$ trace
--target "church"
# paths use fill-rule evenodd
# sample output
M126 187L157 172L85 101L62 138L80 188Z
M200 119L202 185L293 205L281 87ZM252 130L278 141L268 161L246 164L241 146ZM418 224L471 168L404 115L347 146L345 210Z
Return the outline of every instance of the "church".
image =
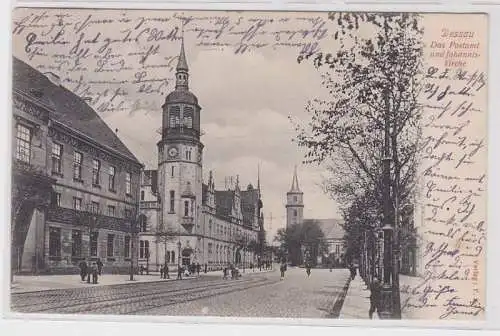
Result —
M150 270L156 270L166 262L170 270L177 269L178 265L200 264L202 269L215 270L231 264L243 268L258 264L262 255L262 244L265 238L259 175L255 186L249 183L246 188L240 185L239 177L231 178L231 183L227 184L224 190L216 190L214 173L210 170L207 181L203 181L203 156L204 146L200 139L201 135L200 121L201 109L197 98L189 89L189 71L183 43L182 41L175 77L176 81L174 90L167 95L163 107L161 137L157 144L158 150L158 166L156 170L144 170L141 179L138 254L138 264Z
M341 220L333 218L325 219L304 219L304 195L299 186L297 171L297 168L295 167L290 190L286 193L286 226L288 227L308 221L317 223L323 232L325 241L328 247L328 255L322 256L318 263L331 263L336 267L344 266L345 260L345 247L344 230L342 226L343 222Z

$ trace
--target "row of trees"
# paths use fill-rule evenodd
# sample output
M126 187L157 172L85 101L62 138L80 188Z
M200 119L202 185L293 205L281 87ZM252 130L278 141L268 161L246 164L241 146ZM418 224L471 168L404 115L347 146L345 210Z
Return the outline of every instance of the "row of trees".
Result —
M421 109L418 98L422 90L422 32L419 15L409 13L345 13L337 12L329 14L329 19L337 24L338 30L334 35L338 43L335 52L322 52L314 54L303 54L298 57L298 63L311 63L322 73L322 84L329 92L327 99L315 98L308 102L306 108L311 120L306 124L296 122L297 144L306 149L305 164L326 164L330 175L324 182L324 189L340 206L345 224L348 259L359 258L363 232L376 230L388 221L397 225L400 209L413 201L416 179L420 130ZM384 207L392 209L388 217L384 212ZM384 188L388 188L388 193L384 192Z
M300 265L306 262L316 265L318 257L322 257L328 252L328 248L324 239L325 237L318 222L314 220L305 220L301 223L292 225L286 228L279 229L274 239L275 241L280 243L280 250L278 256L281 259L286 259L293 265ZM304 260L306 255L308 256L309 260Z

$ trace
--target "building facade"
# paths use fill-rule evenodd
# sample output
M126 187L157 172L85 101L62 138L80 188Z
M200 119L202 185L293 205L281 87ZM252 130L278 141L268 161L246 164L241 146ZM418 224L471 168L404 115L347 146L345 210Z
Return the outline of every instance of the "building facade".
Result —
M83 100L60 84L58 76L52 73L43 74L20 60L13 58L13 154L12 223L12 269L14 273L24 272L35 273L77 273L80 261L92 262L100 259L104 265L104 272L126 272L134 258L135 223L137 219L141 164L90 106Z
M259 181L255 189L250 183L245 191L240 189L239 179L224 190L216 190L213 172L209 173L208 181L203 182L203 156L204 146L201 140L200 118L201 110L197 97L189 90L189 71L183 44L182 44L176 71L176 83L174 91L167 95L163 108L161 140L157 143L158 151L158 169L145 171L142 178L140 210L141 226L139 256L140 265L150 268L157 268L166 262L173 268L182 265L200 264L210 269L218 268L230 264L245 265L256 264L260 255L258 249L263 230L262 204Z

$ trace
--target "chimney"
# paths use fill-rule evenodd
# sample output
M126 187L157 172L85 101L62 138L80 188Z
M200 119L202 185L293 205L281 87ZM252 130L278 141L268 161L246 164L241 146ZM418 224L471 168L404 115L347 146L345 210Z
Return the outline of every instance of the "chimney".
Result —
M52 72L47 72L43 74L51 81L51 82L57 86L60 86L61 84L60 77Z

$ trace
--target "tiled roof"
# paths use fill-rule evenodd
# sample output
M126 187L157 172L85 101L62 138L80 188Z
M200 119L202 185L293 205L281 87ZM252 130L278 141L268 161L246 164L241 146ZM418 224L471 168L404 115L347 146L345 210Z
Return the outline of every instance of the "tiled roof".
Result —
M320 226L324 234L326 239L343 239L344 237L344 232L345 232L342 226L343 222L342 220L331 218L333 219L305 219L304 221L310 220L311 221L316 221Z
M121 141L118 137L91 107L81 98L61 85L57 85L44 75L24 62L14 57L13 60L13 89L29 94L34 90L38 90L43 93L43 96L54 109L50 114L50 118L63 124L87 136L97 142L115 151L133 161L139 163L137 159Z

